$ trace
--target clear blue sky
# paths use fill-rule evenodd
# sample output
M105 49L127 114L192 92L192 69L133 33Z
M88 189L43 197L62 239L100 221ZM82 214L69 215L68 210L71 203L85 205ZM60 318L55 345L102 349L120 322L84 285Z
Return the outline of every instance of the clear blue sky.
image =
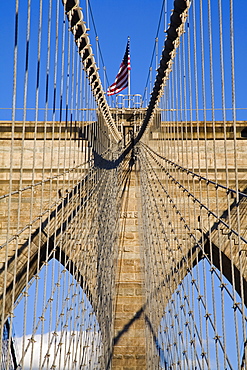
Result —
M110 85L114 80L124 54L128 35L131 39L130 45L131 53L131 93L136 93L143 94L144 88L146 83L157 27L162 5L162 0L155 0L151 2L147 0L140 1L120 0L91 0L90 2L99 39L100 46L107 71L107 75ZM3 88L0 97L0 107L11 107L11 94L6 95L6 89L12 90L13 58L14 33L15 9L15 0L9 0L7 12L0 13L1 25L0 41L1 49L0 72L0 83ZM21 0L19 3L19 18L18 51L19 55L23 53L22 59L19 56L19 64L24 67L24 60L26 29L26 23L22 20L26 19L26 1ZM39 0L33 0L31 5L32 9L31 27L38 23ZM93 51L96 56L95 36L91 20L89 35L93 47ZM80 4L84 13L84 19L87 20L86 7L86 0L81 0ZM48 0L44 0L43 9L48 9ZM100 62L100 74L103 66ZM164 22L162 22L162 35L163 29ZM31 62L29 66L31 72ZM35 56L38 54L35 50ZM160 44L163 44L163 39Z
M110 85L113 82L124 54L128 35L131 39L130 51L131 53L131 93L143 94L147 79L156 34L163 0L125 0L91 0L90 2L102 52ZM14 27L15 0L9 0L8 5L8 11L0 13L1 25L0 41L1 49L0 72L0 84L2 87L0 95L0 107L11 107L11 92L12 88ZM234 4L235 22L236 70L238 94L237 107L246 107L245 90L247 83L246 63L247 57L247 24L246 20L247 6L246 0L236 0ZM19 52L25 52L25 28L26 24L20 21L19 44ZM32 24L38 23L38 18L39 0L33 0L32 3ZM165 35L163 31L164 27L164 19L162 19L159 36L159 60L164 41ZM28 1L20 0L20 19L25 18L26 14L25 5ZM93 27L91 21L89 34L95 56L96 54ZM173 7L173 0L168 0L166 7L168 17ZM218 20L217 12L213 12L214 27L218 29ZM86 0L81 0L80 4L86 16ZM229 1L221 1L227 10L229 7ZM23 36L23 50L21 50L21 42ZM101 75L103 65L100 63L100 71ZM224 32L230 31L225 27ZM44 4L48 3L48 0L44 0ZM127 94L127 89L122 92ZM224 15L228 11L223 11Z
M111 83L113 82L123 56L128 36L130 36L131 41L130 45L131 59L131 93L143 94L149 69L156 34L163 1L161 0L144 0L140 1L122 0L91 0L91 7L92 7L100 43L107 71L108 77ZM161 27L163 36L164 19L162 19ZM163 40L159 43L163 43Z
M151 1L145 0L126 1L122 0L91 0L91 4L103 55L108 74L109 82L113 82L123 55L128 34L131 39L131 93L136 93L143 94L146 82L158 24L163 0L155 0ZM247 24L246 20L247 4L246 0L233 1L234 9L235 55L235 63L236 85L238 93L237 98L237 107L246 108L246 97L247 74L246 70L247 50ZM219 49L218 42L218 12L213 6L217 7L218 0L211 1L212 5L213 28L213 41L215 50ZM159 60L164 41L165 35L163 31L164 23L164 19L162 19L159 35ZM228 17L230 1L222 0L223 11L223 15ZM173 7L173 1L168 0L166 6L167 15L169 16ZM230 25L224 24L224 32L228 37ZM229 37L224 44L225 50L229 49ZM219 73L215 68L215 82L219 77ZM225 63L230 62L230 58L226 57ZM239 118L245 119L242 113ZM206 30L208 26L207 23L204 24Z

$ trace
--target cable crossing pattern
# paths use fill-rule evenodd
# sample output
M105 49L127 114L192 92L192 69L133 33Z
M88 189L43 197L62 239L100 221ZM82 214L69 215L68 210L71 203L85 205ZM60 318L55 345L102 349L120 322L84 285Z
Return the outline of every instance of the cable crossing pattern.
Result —
M213 1L163 0L146 87L143 95L125 96L121 94L113 101L106 97L105 68L102 61L91 3L87 0L41 0L37 2L16 0L9 8L6 17L6 40L2 40L2 51L8 44L8 51L3 56L5 64L10 66L3 77L6 84L1 105L0 226L0 369L107 369L169 369L234 370L247 368L246 306L247 302L247 199L246 174L247 136L245 90L246 77L242 63L247 47L241 35L247 5L242 2L240 10L233 2Z

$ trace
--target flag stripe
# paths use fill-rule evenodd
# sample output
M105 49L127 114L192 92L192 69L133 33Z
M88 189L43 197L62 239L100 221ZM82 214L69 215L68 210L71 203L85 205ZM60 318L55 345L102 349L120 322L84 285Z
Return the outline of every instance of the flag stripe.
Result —
M128 87L128 78L129 70L131 69L130 64L129 45L129 40L128 40L124 56L122 61L117 75L114 82L111 86L108 87L107 94L108 96L113 95L118 93L127 87Z
M117 82L115 81L108 89L110 90L118 86L126 83L126 80L128 83L128 73L126 76L126 74L122 76L120 80L119 78Z

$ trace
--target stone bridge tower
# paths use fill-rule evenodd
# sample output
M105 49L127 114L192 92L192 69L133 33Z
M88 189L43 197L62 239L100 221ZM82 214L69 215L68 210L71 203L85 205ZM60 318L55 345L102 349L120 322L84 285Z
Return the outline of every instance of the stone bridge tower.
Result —
M113 370L142 369L147 367L146 348L151 344L146 341L146 331L150 333L145 311L147 300L145 288L145 276L147 269L142 260L143 235L139 180L140 181L138 159L134 164L130 156L126 160L125 172L127 180L122 186L123 194L118 226L118 239L119 249L117 260L115 295L112 300L113 312L113 351L110 355ZM7 122L1 122L1 187L3 195L9 183L8 173L10 165L10 150L16 153L13 164L12 179L13 188L11 222L11 230L7 231L8 200L3 202L2 213L2 229L14 235L18 216L17 202L21 202L21 213L29 215L19 220L19 226L28 224L31 203L37 203L37 215L41 203L48 204L52 198L58 201L62 182L68 184L68 195L62 193L63 203L54 211L58 216L55 224L51 214L47 217L37 218L36 225L29 225L18 240L18 244L10 242L7 249L0 251L0 275L3 271L7 257L9 268L6 284L8 288L5 298L5 310L8 315L12 299L11 286L13 279L13 270L17 269L15 299L23 288L26 277L22 272L28 257L29 261L29 273L30 279L37 269L37 250L41 244L48 246L51 252L54 247L54 238L59 240L64 220L70 220L74 210L74 199L78 200L95 180L93 178L73 190L69 176L61 180L55 176L53 181L45 183L42 194L39 190L39 185L30 188L29 193L19 199L15 192L19 188L20 182L18 170L22 154L25 165L22 175L22 184L29 184L33 160L30 156L30 146L34 141L34 122L26 123L23 148L19 145L20 141L15 140L14 145L11 150L11 124ZM65 123L55 126L55 130L46 122L46 130L48 138L46 146L47 158L47 168L41 168L42 157L37 156L35 164L35 181L40 180L43 172L49 172L49 161L59 158L58 153L64 151L63 140L67 137L70 143L70 150L81 155L93 158L92 150L93 146L89 135L90 127L94 122L83 123L83 131L76 127L67 128ZM185 133L195 151L199 151L201 161L205 163L205 154L202 143L196 138L197 123L191 131L185 127L178 132L177 124L170 122L162 122L160 112L158 112L144 140L154 151L161 153L167 140L177 140L182 145L179 135L184 138ZM197 220L200 215L201 237L205 239L205 252L210 254L209 241L213 247L213 257L215 265L219 264L219 249L223 253L226 262L224 272L226 277L231 281L229 261L230 257L230 244L234 246L237 257L238 251L238 240L223 227L219 228L209 220L207 212L203 212L194 219ZM87 272L82 265L78 265L78 253L86 266L97 259L88 255L88 251L82 251L78 240L74 249L73 241L69 239L70 229L64 230L67 242L63 244L64 259L69 258L78 269L78 273L84 277L83 289L89 294L92 303L97 300L97 269L92 265L91 274L87 276ZM139 130L145 109L139 108L112 109L112 114L125 139L122 145L126 145ZM242 176L240 180L241 191L246 192L246 122L237 122L238 161ZM180 249L176 251L176 263L179 264L190 249L189 235L185 238L181 233ZM173 161L192 170L196 166L195 159L190 152L184 163L178 151L173 156ZM222 157L222 122L216 122L217 155ZM44 133L44 122L39 122L37 131L36 146L37 153L42 151L42 140ZM220 212L228 218L225 191L217 190L221 197ZM227 124L227 139L230 153L233 146L232 122ZM235 258L235 286L238 291L241 285L238 262ZM164 286L160 291L160 307L155 307L162 313L166 304L161 298L165 295L169 299ZM240 210L243 226L246 216L246 202L240 200ZM22 135L22 123L15 122L15 135L16 139ZM218 168L218 177L224 179L224 160ZM180 280L188 273L181 263ZM210 201L214 203L215 187L213 182ZM207 155L213 152L213 142L209 141ZM206 204L207 189L202 188L202 194ZM207 122L207 132L210 140L211 123ZM190 255L192 262L203 256ZM80 169L80 176L87 172L87 167ZM236 210L232 199L232 220ZM1 280L0 288L2 294L5 281ZM168 213L175 218L173 206ZM152 329L157 333L159 322ZM175 180L168 178L162 185ZM179 198L179 192L174 193L174 199ZM178 278L174 283L174 290L179 282ZM241 234L246 236L246 229L242 229ZM244 274L244 282L245 290L247 278ZM78 144L79 137L82 143L82 149ZM168 157L167 168L172 164ZM208 170L213 171L213 161ZM58 159L57 168L62 167ZM246 272L246 258L243 263ZM107 320L100 324L107 326ZM217 247L221 239L221 249ZM42 264L42 254L38 263ZM48 229L51 238L47 239ZM201 129L201 137L203 140L203 129ZM107 330L103 329L104 335L107 335ZM19 258L16 265L16 254ZM191 179L189 186L195 181ZM64 163L68 168L70 163ZM199 229L196 223L194 229ZM119 152L124 148L118 148ZM201 170L201 176L205 175Z

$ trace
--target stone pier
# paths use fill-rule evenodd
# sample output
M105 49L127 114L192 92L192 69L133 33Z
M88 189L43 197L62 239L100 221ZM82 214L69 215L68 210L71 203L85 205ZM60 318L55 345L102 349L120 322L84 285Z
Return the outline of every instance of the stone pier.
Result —
M146 352L145 325L143 312L144 306L143 276L141 268L140 253L141 246L138 229L138 208L137 204L138 190L138 183L137 172L133 165L128 188L125 190L125 200L120 221L120 243L118 263L118 272L116 282L116 308L114 340L114 347L112 369L117 370L138 370L146 368Z

